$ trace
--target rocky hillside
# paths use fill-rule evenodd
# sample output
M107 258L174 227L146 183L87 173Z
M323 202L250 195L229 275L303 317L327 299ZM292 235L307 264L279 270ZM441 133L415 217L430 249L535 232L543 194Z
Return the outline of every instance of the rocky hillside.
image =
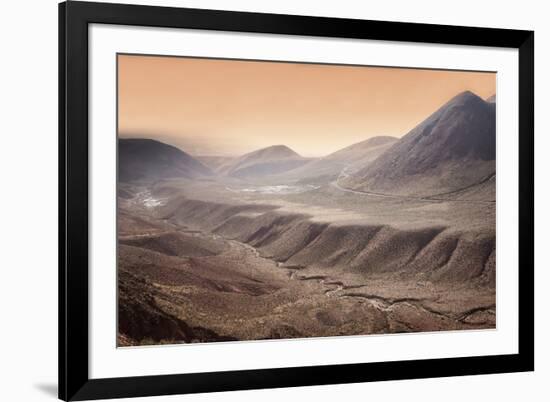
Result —
M471 92L467 91L456 96L394 144L384 153L373 162L349 177L342 180L340 184L353 190L404 195L430 195L453 192L485 182L495 174L495 104L484 100Z

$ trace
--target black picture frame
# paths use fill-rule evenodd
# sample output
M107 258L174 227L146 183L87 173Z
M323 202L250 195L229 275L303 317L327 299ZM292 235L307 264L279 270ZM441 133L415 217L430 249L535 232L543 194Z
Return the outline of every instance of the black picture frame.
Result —
M530 371L534 369L534 31L436 25L238 12L69 1L59 5L59 398L66 400L82 400L283 387L420 378ZM98 379L89 379L88 322L88 228L88 27L90 23L180 28L313 36L514 48L519 50L519 261L519 342L517 354L304 367Z

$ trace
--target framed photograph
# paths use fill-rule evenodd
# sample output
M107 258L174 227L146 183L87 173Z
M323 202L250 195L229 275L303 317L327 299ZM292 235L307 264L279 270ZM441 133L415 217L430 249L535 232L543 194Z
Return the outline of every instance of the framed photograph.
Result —
M59 5L59 245L59 397L65 401L527 371L534 370L534 257L533 246L534 32L527 31L68 1Z

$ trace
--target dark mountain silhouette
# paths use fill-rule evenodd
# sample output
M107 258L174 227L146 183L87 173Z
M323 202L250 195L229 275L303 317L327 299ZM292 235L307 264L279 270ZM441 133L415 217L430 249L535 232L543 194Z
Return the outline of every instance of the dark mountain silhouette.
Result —
M305 163L309 160L301 156L286 146L282 145L275 145L248 153L232 161L228 164L222 165L216 172L229 176L242 177L269 175L280 173L297 167Z
M407 195L430 195L460 190L485 181L495 173L495 104L485 101L471 92L467 91L456 96L398 141L372 163L343 180L341 184L354 190Z
M200 162L188 154L174 147L155 140L147 139L118 139L118 174L120 182L125 182L146 179L155 179L179 177L192 178L203 176L211 175L212 171Z

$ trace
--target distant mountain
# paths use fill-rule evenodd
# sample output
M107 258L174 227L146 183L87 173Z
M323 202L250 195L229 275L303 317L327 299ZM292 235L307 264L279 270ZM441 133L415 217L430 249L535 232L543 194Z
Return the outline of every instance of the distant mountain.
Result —
M456 96L394 144L372 163L341 181L342 186L356 190L393 194L412 195L429 195L452 192L484 182L495 173L495 104L485 101L471 92L467 91Z
M343 169L352 170L355 166L359 166L363 167L374 160L399 139L388 136L376 136L358 143L353 144L324 157L312 160L304 165L282 174L284 180L288 180L313 183L321 183L330 181L336 179L340 174Z
M118 174L120 182L125 182L146 179L155 179L181 177L192 178L211 175L213 174L211 170L193 157L177 148L155 140L147 139L126 139L120 138L118 141Z
M218 173L235 177L248 177L268 175L272 175L293 169L306 163L309 159L303 157L298 154L286 146L282 145L275 145L248 153L221 166L217 170Z
M355 144L350 145L323 158L323 160L336 160L348 163L348 164L365 163L371 162L394 143L398 140L398 138L389 136L376 136Z
M194 157L202 163L211 169L216 170L220 168L221 166L228 165L233 162L236 158L233 156L216 156L206 155L202 156L196 155Z

